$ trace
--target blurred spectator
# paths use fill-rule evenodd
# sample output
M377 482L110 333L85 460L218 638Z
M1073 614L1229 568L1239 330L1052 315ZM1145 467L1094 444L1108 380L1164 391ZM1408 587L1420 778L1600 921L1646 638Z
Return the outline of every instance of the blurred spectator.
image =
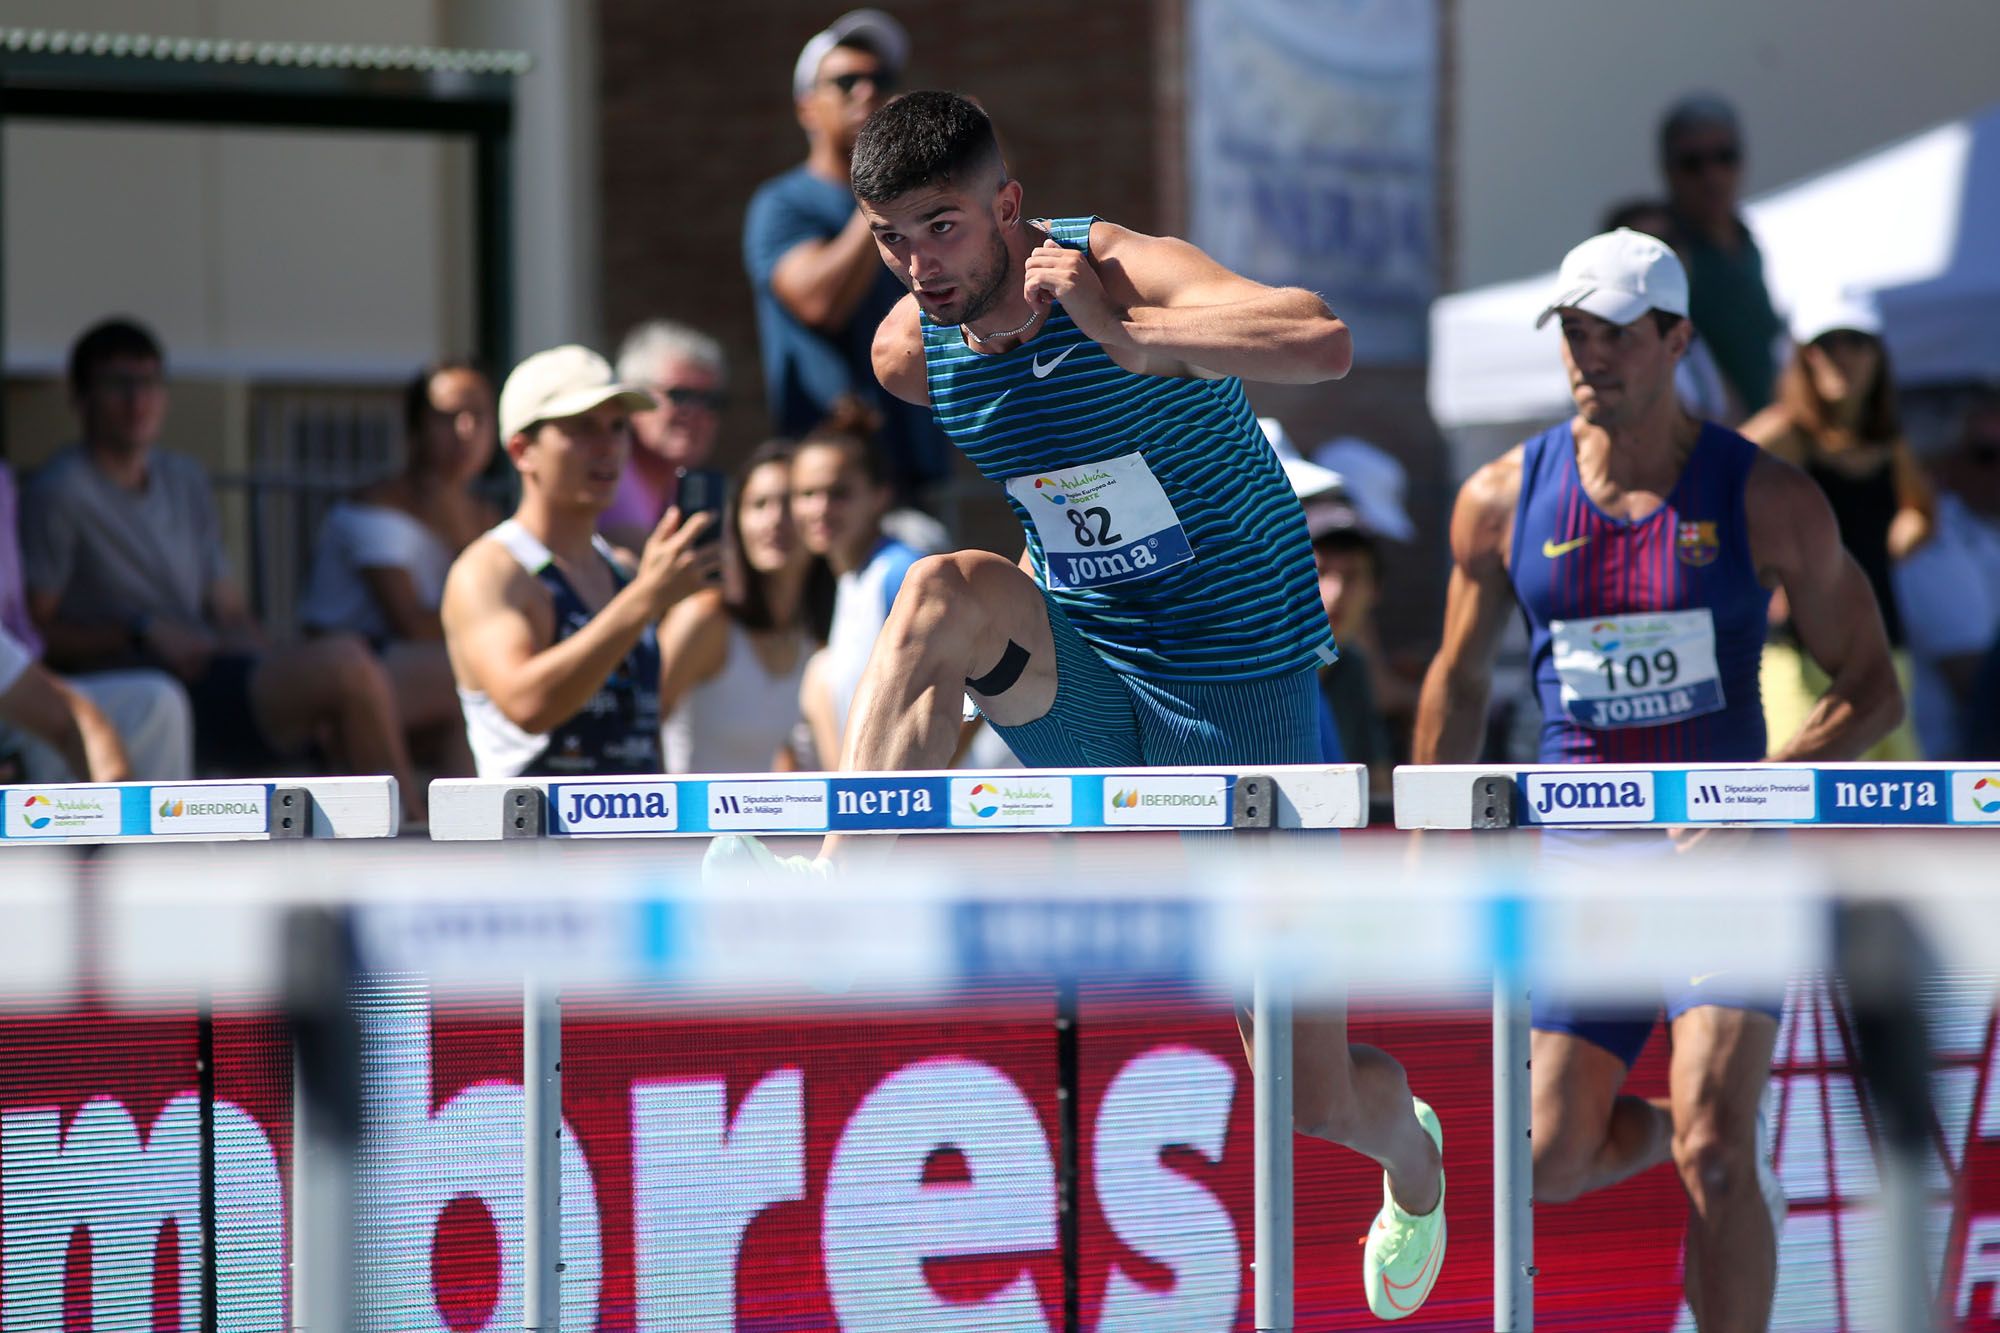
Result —
M713 453L726 396L727 366L722 347L715 339L689 326L658 318L635 327L625 338L615 363L619 380L650 391L658 406L632 413L633 450L616 496L599 521L599 529L616 548L637 553L668 508L676 502L680 469L707 467Z
M1735 108L1717 96L1703 94L1685 98L1671 106L1660 124L1659 148L1673 216L1674 242L1689 275L1691 321L1711 351L1744 413L1756 413L1771 403L1781 322L1774 312L1765 283L1761 252L1739 213L1744 145Z
M861 124L889 98L906 65L909 39L898 22L876 9L851 10L806 43L793 70L793 96L809 148L805 163L763 183L750 201L744 225L744 258L756 299L763 371L774 433L801 438L832 412L843 394L857 394L882 418L879 436L887 461L886 475L897 498L908 501L950 476L951 452L928 411L883 393L873 371L871 348L877 327L903 294L903 287L882 263L869 227L856 208L849 185L852 149Z
M1396 539L1368 519L1344 475L1305 460L1286 460L1285 469L1302 504L1313 549L1321 598L1340 657L1318 673L1321 696L1336 730L1339 759L1329 761L1366 764L1373 802L1389 801L1395 749L1384 710L1379 705L1377 680L1384 672L1374 613L1379 587L1382 539Z
M792 470L792 514L806 549L827 562L838 582L828 646L809 663L801 703L821 765L836 766L847 718L868 659L907 572L921 555L916 549L884 533L881 524L894 495L882 459L865 436L829 425L808 436L798 447Z
M1790 324L1795 348L1780 382L1779 401L1744 424L1743 434L1810 475L1826 495L1838 522L1842 542L1870 581L1906 691L1909 683L1904 630L1890 570L1930 537L1934 498L1902 435L1891 366L1880 337L1881 321L1871 300L1837 293L1825 293L1802 301ZM1763 689L1769 733L1792 736L1827 686L1825 677L1783 632L1765 654ZM1880 761L1916 758L1915 735L1908 718L1866 756ZM1773 617L1782 623L1786 609L1779 604Z
M1417 530L1406 509L1407 474L1403 464L1377 445L1354 437L1337 437L1314 450L1314 461L1341 477L1342 488L1359 515L1360 526L1376 541L1378 558L1384 541L1405 545L1414 542ZM1355 620L1349 635L1366 652L1376 703L1387 716L1398 762L1406 753L1427 656L1419 660L1394 660L1383 650L1373 614Z
M1675 370L1675 389L1685 411L1697 418L1736 427L1744 418L1743 412L1708 347L1697 330ZM1624 228L1647 234L1674 247L1685 268L1689 262L1686 249L1678 240L1668 205L1660 200L1639 199L1617 205L1606 213L1599 230L1603 233Z
M794 445L774 440L756 450L736 475L725 517L722 545L723 587L696 592L671 610L660 627L666 766L668 772L750 772L803 767L791 741L800 713L801 684L808 657L827 636L833 611L834 581L826 563L811 556L799 538L790 510Z
M109 320L84 333L70 352L69 384L83 440L58 452L26 489L22 520L25 580L30 610L56 666L76 670L138 666L161 666L185 683L193 708L197 754L204 768L233 774L296 763L316 743L348 772L392 775L399 780L406 819L422 821L426 794L412 779L390 679L359 638L335 635L281 649L267 646L230 571L208 476L196 460L156 446L168 405L162 350L149 332L127 320Z
M435 773L446 776L470 773L471 762L443 640L439 609L446 573L459 551L500 520L498 512L472 489L491 461L495 440L493 388L483 373L466 363L448 362L424 369L405 390L406 453L404 470L331 509L323 523L300 611L301 622L311 636L346 633L361 636L379 654L392 679L405 732Z
M65 778L76 781L121 782L131 777L129 762L111 722L85 697L39 665L29 647L0 625L0 726L16 728L51 749L66 768ZM0 775L0 782L32 780L27 773Z
M2000 705L1994 690L2000 687L2000 387L1983 391L1968 411L1957 447L1935 467L1939 484L1932 537L1892 570L1912 660L1911 706L1925 758L1937 760L2000 760Z
M113 752L90 736L87 725L101 716L114 731L120 770L136 781L178 781L193 776L193 723L186 691L173 677L158 669L94 673L54 683L65 708L83 731L88 754ZM22 685L36 697L12 711L0 709L0 783L108 780L95 764L79 768L67 728L58 742L49 741L50 693L29 682ZM0 657L24 656L26 663L39 664L44 645L29 613L19 556L18 505L11 471L0 463L0 642ZM68 692L84 697L88 712L69 703Z
M531 355L510 373L499 401L499 433L521 480L522 496L515 514L466 548L448 574L442 606L443 627L479 777L660 772L660 660L655 627L671 607L700 588L717 570L716 546L697 541L712 520L701 514L683 525L678 510L669 510L644 543L636 570L628 574L595 528L624 474L631 446L630 414L654 406L646 392L617 381L608 362L585 347L566 345Z

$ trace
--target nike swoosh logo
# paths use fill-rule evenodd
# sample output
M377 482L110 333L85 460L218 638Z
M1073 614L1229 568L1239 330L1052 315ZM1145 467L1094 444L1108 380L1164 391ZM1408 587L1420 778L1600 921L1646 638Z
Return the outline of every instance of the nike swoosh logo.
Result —
M1542 548L1542 555L1548 559L1554 559L1581 548L1592 539L1588 535L1560 543L1545 539Z
M1033 376L1038 379L1047 377L1072 353L1082 344L1072 344L1045 364L1038 355L1033 358L1031 368Z
M1690 976L1688 984L1691 987L1699 986L1708 981L1725 974L1721 971L1713 971Z

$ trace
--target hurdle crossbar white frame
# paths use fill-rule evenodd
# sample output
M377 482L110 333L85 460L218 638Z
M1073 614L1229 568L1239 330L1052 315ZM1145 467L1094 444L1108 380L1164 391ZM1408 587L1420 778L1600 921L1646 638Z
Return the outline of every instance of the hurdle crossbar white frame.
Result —
M1923 828L2000 826L2000 766L1936 763L1771 763L1695 764L1442 765L1397 767L1393 779L1397 828L1438 830L1513 827L1621 828L1704 826L1765 827L1878 827Z
M394 836L399 828L398 784L392 776L103 783L0 786L0 849L27 846L280 840L312 838L380 838Z
M1244 826L1236 778L1254 774L1271 779L1277 802L1256 817L1280 829L1333 829L1365 826L1368 806L1367 773L1360 765L1236 766L1155 769L1029 769L675 776L647 775L433 781L430 790L431 836L438 841L549 837L708 837L725 833L808 836L822 834L956 834L1225 829Z

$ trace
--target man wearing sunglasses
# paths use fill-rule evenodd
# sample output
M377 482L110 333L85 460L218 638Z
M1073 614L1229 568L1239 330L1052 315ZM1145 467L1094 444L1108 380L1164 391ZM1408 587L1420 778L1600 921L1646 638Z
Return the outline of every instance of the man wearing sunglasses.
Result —
M744 227L744 258L756 299L764 376L773 430L782 436L803 436L827 417L838 399L855 395L882 419L878 438L899 499L911 500L949 474L949 449L927 413L884 393L872 371L871 350L874 332L903 293L897 281L881 266L868 225L857 211L848 182L854 142L863 122L891 96L908 59L909 39L900 24L879 10L859 9L843 15L807 42L794 67L793 90L797 118L807 137L808 155L802 164L762 184L749 204Z
M1772 401L1782 323L1773 310L1765 283L1761 252L1739 213L1743 153L1740 127L1734 107L1717 96L1702 94L1680 99L1662 118L1659 139L1662 165L1677 233L1674 239L1687 262L1691 323L1709 348L1746 416L1760 411Z

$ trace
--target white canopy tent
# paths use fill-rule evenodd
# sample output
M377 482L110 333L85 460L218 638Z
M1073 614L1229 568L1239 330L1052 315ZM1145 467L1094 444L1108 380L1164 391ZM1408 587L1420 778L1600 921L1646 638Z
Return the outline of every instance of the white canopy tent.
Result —
M1781 313L1816 287L1871 292L1879 301L1898 380L1906 386L2000 377L2000 103L1975 116L1947 123L1746 204L1745 215L1765 255L1767 284ZM1477 461L1518 438L1525 427L1553 422L1570 408L1554 323L1538 331L1532 325L1554 287L1554 269L1537 277L1488 286L1438 299L1432 306L1428 400L1435 419L1460 445L1462 461Z

